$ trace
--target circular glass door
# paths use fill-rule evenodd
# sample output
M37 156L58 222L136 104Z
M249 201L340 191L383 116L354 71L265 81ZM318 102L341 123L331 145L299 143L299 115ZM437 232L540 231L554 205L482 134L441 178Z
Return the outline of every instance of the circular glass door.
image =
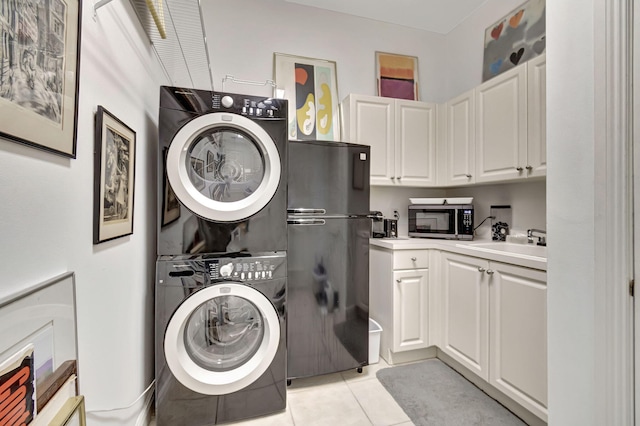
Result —
M260 377L271 364L276 354L280 337L280 329L278 316L270 301L260 292L250 287L237 283L225 283L202 289L185 300L174 313L166 329L164 345L165 357L169 368L175 377L187 388L200 393L214 395L228 394L244 388Z
M243 220L259 211L271 200L277 189L281 174L280 159L277 148L272 138L257 123L243 116L224 113L213 113L201 116L189 122L178 131L171 144L167 156L167 175L172 188L177 196L184 205L199 216L216 221L231 222Z

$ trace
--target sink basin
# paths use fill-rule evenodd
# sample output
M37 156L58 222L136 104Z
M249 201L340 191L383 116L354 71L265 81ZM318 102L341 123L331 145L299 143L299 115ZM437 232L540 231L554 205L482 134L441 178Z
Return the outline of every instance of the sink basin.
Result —
M477 250L506 253L517 255L530 256L543 258L547 257L547 246L539 246L531 244L518 244L503 242L488 242L484 243L471 243L464 246L471 249L477 249Z

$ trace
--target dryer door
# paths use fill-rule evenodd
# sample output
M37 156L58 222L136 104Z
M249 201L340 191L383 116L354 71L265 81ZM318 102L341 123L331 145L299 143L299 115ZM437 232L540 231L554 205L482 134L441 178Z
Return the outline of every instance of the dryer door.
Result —
M212 113L198 117L184 125L176 134L168 150L166 166L167 176L173 190L180 201L189 209L202 218L222 222L237 222L252 216L266 206L277 190L281 175L281 161L276 144L264 129L254 121L240 115L227 113Z
M271 303L263 294L251 287L238 283L231 282L207 287L192 294L175 311L166 328L164 343L164 349L167 365L173 374L184 386L199 393L211 395L221 395L235 392L244 388L259 378L271 364L276 354L280 338L280 326L277 312Z

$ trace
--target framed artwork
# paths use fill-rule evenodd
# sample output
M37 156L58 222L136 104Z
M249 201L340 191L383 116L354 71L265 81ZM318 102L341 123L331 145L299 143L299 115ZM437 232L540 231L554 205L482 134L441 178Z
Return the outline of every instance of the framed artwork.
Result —
M545 0L529 0L490 26L485 30L482 81L486 81L493 77L502 73L543 53L546 47Z
M2 137L71 158L76 156L77 103L78 97L81 2L77 0L56 0L48 1L16 0L3 3L0 19L0 32L3 42L0 52L0 115L3 123L0 132Z
M96 114L94 166L94 244L131 234L133 233L133 222L136 133L121 121L99 105Z
M162 217L161 226L165 226L177 220L180 216L180 204L169 182L166 170L166 159L168 151L168 148L164 148L163 153L163 178Z
M274 75L277 96L288 100L288 139L305 140L317 140L340 141L340 122L336 64L334 61L295 56L279 53L274 53Z
M376 66L376 72L378 96L412 100L419 100L418 91L418 58L413 56L408 56L382 52L375 52Z
M86 417L84 397L80 395L68 399L60 410L51 421L48 425L52 426L86 426Z
M32 344L29 344L5 360L0 359L0 408L0 425L19 424L28 424L34 419L35 413L35 385L34 362L34 349Z

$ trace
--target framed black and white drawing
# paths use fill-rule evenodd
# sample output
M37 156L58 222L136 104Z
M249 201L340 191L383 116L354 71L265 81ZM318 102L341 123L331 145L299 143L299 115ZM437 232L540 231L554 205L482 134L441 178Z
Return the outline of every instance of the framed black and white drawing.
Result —
M94 166L94 244L131 234L133 233L133 220L136 134L133 130L101 106L98 106L96 116Z
M1 137L72 158L76 157L77 102L78 96L81 1L75 0L49 0L45 1L15 0L3 1L0 10L0 31L2 43L0 47L0 114L2 118Z

